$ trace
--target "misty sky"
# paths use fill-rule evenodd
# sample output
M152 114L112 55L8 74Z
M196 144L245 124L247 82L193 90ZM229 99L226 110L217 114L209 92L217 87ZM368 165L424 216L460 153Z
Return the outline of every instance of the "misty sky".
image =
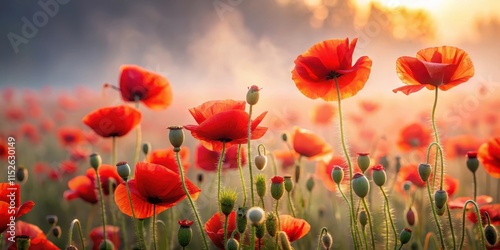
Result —
M388 92L393 88L402 85L395 73L395 60L402 55L414 56L418 50L430 46L451 45L458 46L468 51L476 67L476 81L491 80L498 82L497 62L500 51L498 40L499 22L487 19L480 25L462 16L463 24L458 23L452 28L443 27L447 22L441 20L441 26L432 23L432 17L417 27L407 25L415 22L406 19L406 15L387 13L382 17L394 18L389 24L373 13L365 16L364 24L372 25L372 33L366 34L365 28L356 26L361 11L345 1L329 1L321 11L296 1L244 0L176 0L170 1L132 0L90 1L66 0L66 4L59 4L57 12L38 28L35 35L17 46L17 54L9 39L9 34L23 35L24 19L33 22L34 17L40 17L43 8L35 0L29 3L16 1L2 1L0 9L0 59L0 88L9 85L32 88L50 85L56 88L70 89L76 86L83 86L97 90L106 82L117 84L119 66L123 64L137 64L166 76L172 84L174 89L199 89L205 91L229 91L253 84L259 84L275 91L281 91L285 86L297 96L290 75L295 58L315 43L327 39L360 37L354 57L369 55L374 62L371 76L367 86L368 90ZM315 27L311 17L322 16L326 10L328 17L323 25ZM404 31L405 36L395 39L399 31ZM433 36L425 38L426 34L435 32ZM450 30L455 30L455 36L451 35ZM476 31L471 36L470 30Z

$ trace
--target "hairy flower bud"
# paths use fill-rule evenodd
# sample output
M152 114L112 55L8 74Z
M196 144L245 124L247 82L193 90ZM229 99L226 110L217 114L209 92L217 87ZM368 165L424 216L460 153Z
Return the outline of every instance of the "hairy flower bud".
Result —
M283 197L284 189L284 178L280 176L273 176L275 177L271 178L271 194L274 199L277 200L281 199L282 195Z
M477 156L477 152L475 151L471 151L467 152L467 159L466 164L468 169L473 173L475 173L479 166L479 162Z
M359 212L358 219L363 228L367 225L368 221L368 219L366 211L363 210Z
M145 153L143 154L147 156L151 151L152 147L151 143L147 142L146 142L142 144L142 152Z
M399 235L399 239L402 245L406 244L407 243L411 240L412 232L412 230L406 228L402 230Z
M438 209L442 209L445 205L447 201L448 197L448 196L447 192L441 189L439 190L437 190L434 195L435 200L435 204Z
M171 144L174 148L174 152L179 152L184 140L184 134L183 127L181 126L170 126L169 128L168 126L169 132L169 140Z
M100 165L102 164L102 160L100 155L95 153L93 154L91 154L89 158L90 164L93 169L97 170Z
M363 173L367 170L370 164L370 160L369 153L358 153L357 162L359 167Z
M369 180L363 174L357 173L353 176L352 181L352 187L354 191L358 197L362 198L366 197L370 189L370 187Z
M386 181L387 178L386 173L382 165L378 164L372 168L372 178L375 184L380 187L384 185Z
M484 234L487 241L491 246L494 246L496 244L497 240L498 237L497 232L495 227L491 225L487 225L484 229Z
M254 85L252 85L252 86L248 88L248 91L246 97L246 102L250 105L255 105L258 103L260 96L260 90L258 86Z
M235 239L231 237L231 238L227 240L226 247L227 250L238 250L240 246L239 242Z
M416 219L416 215L411 206L406 213L406 220L408 224L408 225L413 226L415 223Z
M332 168L331 176L332 180L337 184L340 184L342 181L344 177L344 173L343 169L339 166L334 166L333 170Z
M287 192L291 192L293 190L294 184L292 181L291 176L284 176L284 185L285 189Z
M260 170L263 170L267 165L267 157L264 155L260 155L260 154L256 156L254 160L256 168Z
M247 212L247 208L245 207L239 207L236 214L236 227L239 233L242 234L246 231L247 221L247 215L246 217Z
M221 191L220 198L220 202L221 210L224 215L229 216L229 215L232 211L237 198L237 193L233 190L229 189L225 189Z
M266 228L268 233L271 237L275 237L276 235L278 230L277 225L277 217L275 213L273 212L269 212L266 218Z
M264 197L267 189L266 180L266 179L265 175L261 174L258 174L255 178L255 184L257 193L260 198Z
M418 167L418 172L420 177L422 181L427 182L428 178L429 178L432 171L431 166L430 164L424 163L420 163Z

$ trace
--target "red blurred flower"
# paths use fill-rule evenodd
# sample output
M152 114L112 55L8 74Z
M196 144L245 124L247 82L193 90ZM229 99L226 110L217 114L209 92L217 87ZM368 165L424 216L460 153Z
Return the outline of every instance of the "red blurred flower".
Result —
M360 106L364 112L365 113L372 113L376 112L379 108L379 104L373 101L365 100L359 102Z
M185 125L184 128L191 131L192 136L200 141L208 150L221 151L223 141L226 149L233 145L247 143L247 129L249 116L245 109L245 101L223 100L207 101L199 106L188 110L199 125ZM260 115L251 122L251 139L260 139L266 132L268 128L259 126L259 125L267 113L267 111Z
M78 105L78 102L72 97L66 94L61 94L57 99L58 106L63 109L66 110L71 111L77 109Z
M453 158L460 157L461 160L469 151L474 151L478 149L481 143L475 136L471 135L461 135L453 137L447 139L444 144L444 149L446 153L446 158Z
M20 188L19 184L10 185L10 183L0 183L0 234L8 228L7 224L11 221L10 218L13 217L17 220L18 218L27 213L32 209L35 204L33 201L28 201L22 204L21 205Z
M59 128L57 133L60 144L64 147L69 147L77 145L87 140L86 139L84 132L79 128L73 127L62 127L60 128Z
M309 130L300 128L295 126L291 136L293 149L299 154L313 160L321 159L325 160L325 157L329 157L333 150L332 150L331 146L326 143L323 139Z
M171 147L166 149L161 149L152 151L148 158L148 162L161 165L166 167L179 175L179 171L176 159L175 153ZM184 171L187 172L190 166L189 153L189 147L182 146L179 154Z
M495 137L480 146L478 152L478 159L483 165L485 169L492 177L496 178L500 178L500 137Z
M406 126L400 131L398 142L398 146L400 150L406 152L417 149L426 149L432 140L432 135L430 130L418 123L413 123Z
M473 197L458 197L448 202L448 205L450 209L463 209L467 200L473 200ZM493 198L489 196L485 195L480 195L476 197L476 202L479 207L491 203L493 200ZM467 209L473 209L473 206L470 202L467 206Z
M16 222L15 231L17 236L28 236L30 239L30 245L29 250L57 250L61 249L47 239L44 232L37 226L23 221ZM7 250L16 250L18 245L12 244ZM8 238L10 234L6 234L5 237Z
M52 130L55 126L54 122L52 120L48 119L43 119L40 124L40 129L44 132L51 132Z
M302 219L296 218L292 216L288 215L280 215L280 222L281 230L285 232L286 233L288 237L290 242L296 241L306 235L310 230L310 224L306 221Z
M13 121L23 121L25 118L25 114L23 110L23 109L16 107L8 107L5 112L5 116L6 120Z
M321 125L328 125L332 123L335 117L336 112L336 108L333 104L324 102L326 103L322 103L315 106L312 112L312 120L314 124Z
M482 222L484 226L487 222L487 218L486 220L485 211L489 214L491 222L492 225L499 226L500 224L500 204L487 204L479 207ZM477 221L477 216L474 208L473 212L468 212L467 216L470 221L474 223L478 222Z
M285 169L286 169L295 165L295 159L296 159L300 156L297 153L289 150L277 150L273 151L273 153L276 158L281 161L281 166Z
M108 225L106 227L106 239L111 241L114 245L114 249L120 249L120 231L119 227ZM99 250L99 247L101 243L104 239L104 234L102 225L91 230L90 235L90 239L92 240L92 244L93 244L92 250Z
M68 182L68 186L70 190L65 191L63 195L66 200L71 200L76 198L80 198L89 203L94 204L98 203L96 176L95 171L92 167L86 170L86 175L73 178ZM109 189L110 181L113 181L115 186L123 182L122 178L117 173L116 167L106 164L102 164L98 169L102 187L104 195L108 195L110 191Z
M216 246L220 249L224 249L224 224L226 219L225 215L217 211L204 225L204 229L208 236L211 240L215 246ZM236 228L236 213L237 212L233 211L229 214L229 218L227 230L227 238L230 238L232 233ZM235 238L238 238L238 233Z
M399 90L407 95L418 91L425 87L432 90L437 87L444 91L449 89L469 80L474 74L474 66L468 54L464 51L458 48L449 46L443 46L441 47L434 47L423 49L417 52L417 57L411 57L405 56L398 58L396 63L398 76L407 86L400 87L393 90L396 94Z
M77 169L77 164L73 161L69 160L65 160L61 162L60 162L59 166L62 173L63 174L71 174L75 173Z
M99 135L103 137L110 137L115 136L120 137L125 135L131 130L138 124L140 123L142 115L139 111L133 108L124 105L112 107L101 108L87 115L82 119L83 123L90 127L95 132Z
M340 166L344 171L344 177L343 182L348 182L349 177L349 173L348 166L343 157L337 156L333 156L328 162L318 161L316 164L316 168L315 175L318 179L322 181L324 186L330 191L335 191L337 188L337 184L332 180L331 173L335 166ZM358 167L356 171L360 171Z
M7 159L8 155L8 145L6 144L6 140L2 140L2 143L0 143L0 159Z
M156 205L156 215L175 205L186 197L186 195L183 190L181 180L179 175L171 170L161 165L142 162L137 162L135 169L135 178L128 181L136 218L141 219L152 217L154 205ZM115 201L119 209L127 215L132 216L131 208L126 189L125 184L121 183L117 188L115 192ZM186 178L186 185L193 199L196 199L201 191L199 188Z
M357 41L356 37L349 45L349 38L344 39L326 40L316 44L310 48L304 53L298 56L294 62L296 66L292 72L292 77L298 89L307 97L313 99L321 98L326 101L338 100L337 92L334 77L338 82L338 86L341 94L340 99L348 98L354 95L363 88L370 75L372 61L366 56L359 58L353 66L352 63L352 57Z
M196 147L195 160L195 166L204 170L209 171L217 171L218 162L220 157L221 153L216 151L211 151L206 148L201 144ZM226 150L225 155L223 161L222 170L231 169L238 169L237 157L238 145L233 145ZM240 153L241 163L243 167L246 162L246 152L245 147L241 147Z
M139 101L143 102L148 107L155 110L159 110L167 108L172 102L173 95L172 94L172 90L169 81L165 78L158 74L147 70L135 65L122 65L120 68L120 81L119 86L122 97L125 101L131 101L129 102Z
M31 143L37 144L40 142L41 138L38 128L32 124L28 123L24 123L26 124L21 125L20 129L23 136L30 140Z

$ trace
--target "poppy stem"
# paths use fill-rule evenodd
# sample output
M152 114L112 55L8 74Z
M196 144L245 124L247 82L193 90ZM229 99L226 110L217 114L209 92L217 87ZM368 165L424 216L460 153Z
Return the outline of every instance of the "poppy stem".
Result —
M153 204L153 211L152 228L152 233L153 243L153 247L155 250L157 249L156 238L156 204Z
M226 246L228 240L227 237L228 223L229 219L228 217L230 216L225 216L224 229L224 240L223 245Z
M424 248L422 249L427 250L429 249L429 245L430 239L432 236L435 248L437 248L439 243L437 241L436 235L432 232L428 232L426 235L424 243Z
M176 156L177 164L179 168L179 171L183 189L188 199L194 214L196 218L199 229L203 239L205 249L207 250L209 249L204 230L203 229L203 225L200 219L200 217L193 200L187 188L184 175L184 172L181 160L179 154L180 148L179 151L175 152Z
M247 197L245 181L244 180L242 168L241 159L241 144L238 144L237 156L238 154L237 160L238 168L241 182L243 193L243 206L246 206Z
M373 227L372 223L371 214L369 210L366 202L364 198L361 198L365 210L367 215L369 224L371 237L372 249L375 249L375 240Z
M292 192L287 192L289 206L292 214L295 219L296 217L295 209L294 206L292 202L291 193ZM310 197L312 196L310 195L309 195Z
M439 136L436 125L435 118L435 114L437 105L438 97L438 92L439 88L435 87L435 93L433 106L431 116L431 121L434 135L435 139L435 143L436 143L440 146ZM441 165L441 188L442 190L443 180L444 165ZM432 186L434 187L436 178L437 166L436 166L434 170L434 174ZM436 149L435 158L436 156L436 162L437 164L438 153L438 149ZM442 155L442 151L441 154L441 160L443 159Z
M467 200L463 208L462 221L462 235L460 244L459 249L462 249L464 241L465 231L465 218L468 204L471 203L473 204L475 208L475 212L477 216L478 224L478 228L481 235L481 244L482 248L480 249L486 249L484 238L484 233L482 224L482 220L479 209L477 203L472 200Z
M473 175L473 189L474 187L473 194L473 199L476 203L477 191L477 182L476 173L474 170Z
M394 223L392 217L389 200L387 195L385 191L381 185L380 188L380 189L384 197L386 206L385 204L384 208L385 206L387 210L386 213L386 215L388 215L391 225L394 234L395 244L394 249L396 249L397 245L398 234ZM387 220L386 223L387 225Z
M325 227L324 226L321 230L320 234L318 239L317 250L320 250L321 248L321 243L323 235L327 234L328 233L328 229Z
M222 165L225 155L225 141L222 141L222 149L219 160L218 164L217 173L217 184L218 188L217 193L217 200L219 213L222 213L220 198L221 190L221 177Z
M452 235L453 249L456 249L455 237L453 224L450 210L448 205L446 204L447 213L450 227L451 235Z
M275 210L278 224L277 222L277 232L281 231L280 219L279 214L279 200L276 200L276 205ZM280 237L276 237L275 248L276 250L279 249L278 242L278 238ZM259 241L259 246L260 244L260 239Z
M99 169L95 169L96 174L97 186L99 193L99 199L102 216L103 230L103 242L105 242L107 238L106 231L106 216L104 200L103 195L102 186L100 176L98 170ZM115 138L114 136L113 139Z
M350 203L348 199L345 195L340 186L340 184L337 184L337 188L341 194L345 201L347 205L350 212L349 214L350 216L350 227L351 235L353 239L355 247L357 250L359 245L357 235L359 232L357 229L357 225L354 225L354 223L356 223L353 216L351 203Z
M112 136L112 160L111 165L114 166L116 165L117 161L117 149L116 136Z
M436 153L435 155L436 159L436 163L439 157L441 168L441 174L440 187L441 191L443 189L444 179L444 164L443 151L441 145L437 142L433 142L428 146L426 158L426 163L429 164L430 158L430 151L433 146L437 147L436 148ZM436 176L437 162L434 169L433 184Z
M127 191L127 193L130 204L135 231L137 238L139 242L139 248L142 250L144 245L143 238L143 234L142 230L139 229L139 225L136 217L133 205L130 191L128 183L128 180L126 180L125 183Z
M83 250L85 250L84 240L82 231L81 226L81 225L78 219L74 219L71 223L69 231L68 243L68 247L70 245L72 245L72 241L73 229L76 223L78 230L81 242L81 246Z
M441 247L442 249L446 249L443 236L441 229L441 226L436 213L435 206L433 201L429 183L428 180L426 183L428 194L430 204L436 224L438 231L440 239Z
M366 226L363 226L361 231L362 231L364 241L365 247L366 250L368 250L367 236L366 231Z
M250 181L251 204L252 208L253 207L255 206L254 187L254 183L252 170L251 145L251 122L253 107L250 103L249 108L248 116L247 137L247 143L248 165ZM255 227L251 227L251 238L250 242L251 246L251 249L255 249L255 236L256 238L255 231ZM260 246L260 242L259 240L259 244Z
M136 146L135 150L134 163L137 163L139 160L140 151L141 147L142 133L141 128L141 124L139 123L136 127ZM136 109L139 109L139 101L137 97L136 98L135 105Z

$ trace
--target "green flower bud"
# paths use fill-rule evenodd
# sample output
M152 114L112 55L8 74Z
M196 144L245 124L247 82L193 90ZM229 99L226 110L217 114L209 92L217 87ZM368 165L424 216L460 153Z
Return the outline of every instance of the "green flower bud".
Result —
M495 227L491 225L487 225L484 229L484 234L487 241L491 246L494 246L496 244L497 240L498 237L497 232Z
M429 178L432 171L431 166L430 164L422 163L418 165L418 172L420 177L422 181L427 182L428 178Z
M287 139L287 135L288 134L284 133L282 135L282 139L284 142L288 142L287 141L288 137Z
M127 162L120 162L116 164L117 170L118 175L125 181L127 181L130 175L131 170L130 167Z
M370 189L370 187L369 180L363 174L357 173L353 176L352 183L352 187L354 191L358 197L362 198L366 197Z
M279 236L281 244L282 250L292 250L293 248L291 246L289 239L287 235L284 231L280 231L279 234Z
M247 212L247 208L245 207L239 207L236 214L236 226L239 233L242 234L246 231L247 222L247 218L246 216Z
M324 248L328 250L331 248L333 241L333 239L330 233L326 232L322 237L321 240Z
M184 134L183 127L181 126L170 126L169 128L168 126L169 132L169 139L171 144L174 148L174 152L179 152L184 140Z
M21 184L25 183L28 179L28 170L24 167L21 166L17 168L15 177L16 177L17 182L19 182Z
M18 250L27 250L29 249L31 244L30 237L26 235L20 235L16 237L16 245Z
M273 212L269 212L266 218L266 228L268 233L271 237L275 237L276 235L278 230L277 225L277 217L275 213Z
M99 246L99 250L111 250L115 249L114 245L109 239L105 239L107 240L101 242Z
M246 97L246 102L250 105L255 105L258 103L260 95L260 90L258 86L254 85L252 85L252 86L248 88L248 91Z
M385 168L383 169L388 169L389 167L389 162L387 156L382 156L379 160L379 162L378 163L382 165Z
M151 151L152 147L151 143L147 142L146 142L142 144L142 152L145 153L143 154L147 156Z
M62 234L62 231L60 226L56 226L51 229L52 235L56 238L60 238Z
M294 184L291 179L291 176L284 176L284 183L285 189L287 192L291 192L293 190Z
M401 162L401 158L400 156L396 156L395 159L395 163L396 173L399 173L400 170L402 165ZM388 163L387 164L388 166Z
M436 212L438 216L440 216L444 215L444 214L446 211L446 206L445 206L441 208L436 208Z
M357 162L359 167L363 173L367 170L370 164L370 159L368 155L370 154L368 153L358 153Z
M387 178L386 173L382 165L378 164L372 168L372 178L375 184L380 187L384 185L386 181Z
M93 154L91 154L89 158L91 167L96 170L97 170L100 165L102 164L102 160L100 155L95 153Z
M312 192L313 189L315 184L313 176L310 176L307 181L306 183L306 187L309 192Z
M366 211L362 210L362 212L361 210L358 216L358 219L363 228L367 225L368 221L368 219Z
M266 190L267 188L266 183L266 179L265 175L261 174L257 174L255 178L255 184L258 196L262 198L263 197L265 196Z
M184 247L188 246L192 238L192 231L191 227L193 223L193 221L191 221L184 219L186 220L179 220L178 223L180 226L178 232L178 242L180 246L184 248Z
M231 237L231 238L227 240L226 247L227 250L238 250L240 246L239 242L235 239Z
M437 190L434 195L435 203L436 207L439 209L443 208L447 202L448 196L447 192L441 189L442 190Z
M233 190L229 189L225 189L221 191L220 197L220 201L221 209L222 213L228 216L232 211L237 198L237 193Z
M256 236L258 239L262 239L265 235L266 229L266 225L265 223L261 223L255 226L256 228Z
M477 156L477 152L475 151L471 151L467 152L467 159L466 164L468 169L473 173L475 173L479 166L479 162Z
M263 170L267 165L267 157L263 155L257 155L254 160L255 164L255 166L258 168L256 169Z
M265 213L263 209L259 207L253 207L249 209L246 214L247 218L247 219L251 224L251 225L255 226L260 224L264 221Z
M58 217L55 215L48 215L47 217L46 215L46 220L50 226L55 226L58 222Z
M402 245L406 244L407 243L411 240L412 232L412 230L406 228L402 230L399 235L399 239Z
M275 177L271 178L271 194L274 199L277 200L281 199L282 195L283 197L284 189L284 178L280 176L273 176Z
M344 173L343 169L339 166L334 166L333 170L332 168L331 176L332 180L337 184L340 184L342 181L344 177Z
M299 165L295 165L295 182L298 183L301 176L301 166Z

